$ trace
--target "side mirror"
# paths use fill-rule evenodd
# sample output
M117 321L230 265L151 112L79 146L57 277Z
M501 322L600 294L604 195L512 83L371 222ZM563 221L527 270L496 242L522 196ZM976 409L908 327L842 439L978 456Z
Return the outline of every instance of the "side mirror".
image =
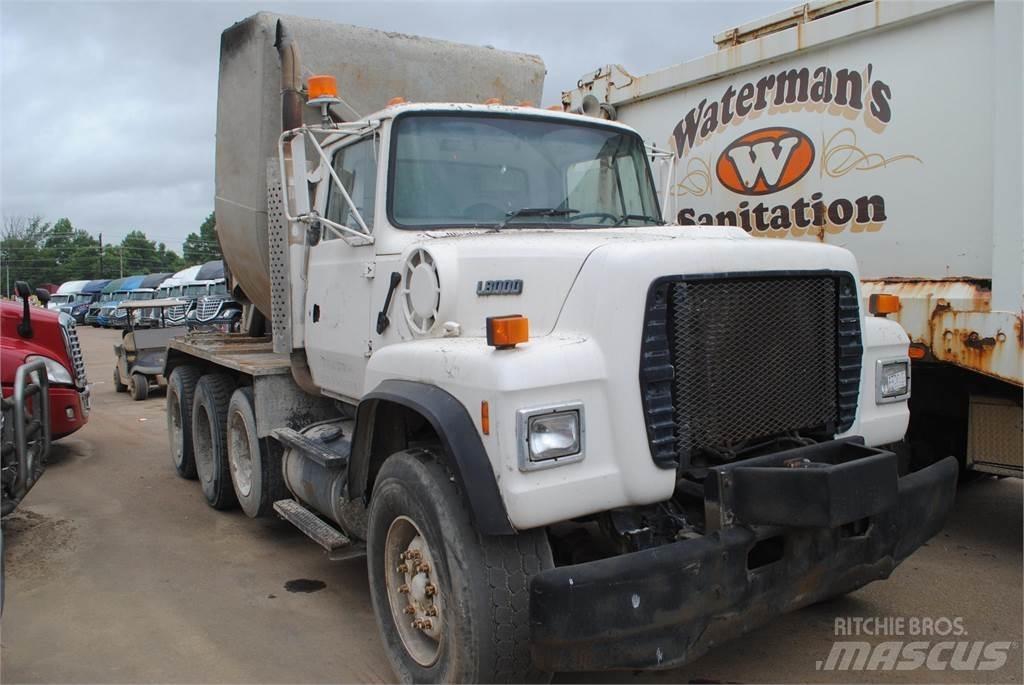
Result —
M23 301L23 311L22 320L17 327L17 331L20 336L27 339L33 337L33 332L31 324L29 299L31 292L28 282L22 281L16 281L15 286L15 290L17 294Z
M50 292L44 288L36 288L35 293L40 302L44 304L44 305L50 300L51 296Z

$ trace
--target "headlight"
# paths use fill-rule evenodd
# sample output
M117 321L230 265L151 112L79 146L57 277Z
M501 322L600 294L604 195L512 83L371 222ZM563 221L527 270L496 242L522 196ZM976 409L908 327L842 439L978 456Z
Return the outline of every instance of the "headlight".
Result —
M519 466L522 471L533 470L578 461L583 458L583 406L578 403L518 411L517 429L519 437Z
M126 316L127 312L127 310L123 308L119 308L114 311L113 316L118 317L122 317Z
M70 371L59 362L53 359L36 355L31 355L26 357L26 362L42 360L46 366L48 380L53 383L72 385L74 384Z
M879 360L876 366L876 403L882 403L906 400L910 393L910 362L908 358L901 359Z

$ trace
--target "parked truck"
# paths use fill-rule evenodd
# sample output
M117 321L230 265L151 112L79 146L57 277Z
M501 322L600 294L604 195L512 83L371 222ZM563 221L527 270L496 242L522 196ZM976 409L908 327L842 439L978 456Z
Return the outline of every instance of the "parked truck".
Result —
M261 13L222 33L216 149L216 226L235 298L247 303L242 334L194 334L168 342L167 432L178 474L197 479L211 507L286 518L338 560L366 554L371 600L389 661L400 680L423 682L544 681L553 670L664 668L684 662L780 614L883 578L941 527L955 493L956 463L950 459L901 478L895 454L876 447L901 439L908 419L908 339L897 323L865 313L855 258L837 246L751 239L741 228L686 228L663 221L643 140L624 124L537 108L545 71L538 57Z
M1013 1L874 2L839 0L807 4L715 35L716 53L643 76L633 76L618 64L599 68L562 96L565 108L629 124L666 153L658 156L663 209L683 225L736 224L752 235L834 244L852 250L861 268L862 296L882 315L900 323L910 335L914 390L907 442L915 466L954 454L964 469L1020 477L1022 466L1022 387L1024 383L1024 242L1022 238L1022 89L1024 5Z

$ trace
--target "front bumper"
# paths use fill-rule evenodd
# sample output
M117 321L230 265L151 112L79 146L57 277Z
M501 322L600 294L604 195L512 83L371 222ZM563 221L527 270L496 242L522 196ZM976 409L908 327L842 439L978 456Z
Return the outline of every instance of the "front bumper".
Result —
M695 540L687 540L612 558L552 569L536 575L531 582L531 636L534 664L548 671L669 668L693 660L718 644L741 635L783 613L857 589L874 580L886 578L898 564L942 528L956 492L957 464L952 457L939 463L899 479L893 506L872 515L866 529L842 525L835 527L789 527L773 525L731 525ZM765 552L774 560L762 565Z
M49 389L50 421L52 439L56 440L74 433L85 425L88 421L90 393L89 387L81 390L72 387L51 385Z

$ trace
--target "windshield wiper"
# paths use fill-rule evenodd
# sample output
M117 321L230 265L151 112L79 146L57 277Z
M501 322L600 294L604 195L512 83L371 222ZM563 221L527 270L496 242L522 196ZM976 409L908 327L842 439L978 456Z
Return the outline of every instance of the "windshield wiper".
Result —
M649 222L659 226L666 225L666 222L656 217L640 214L625 214L617 220L614 226L622 226L627 221L632 220Z
M552 216L564 216L579 213L579 209L551 207L553 208L522 208L505 213L507 217L494 227L499 230L505 228L512 219L523 217Z

